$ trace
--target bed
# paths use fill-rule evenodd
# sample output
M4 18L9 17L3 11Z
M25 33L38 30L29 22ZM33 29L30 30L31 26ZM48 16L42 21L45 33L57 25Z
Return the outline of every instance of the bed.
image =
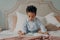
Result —
M58 28L57 31L55 30L48 31L50 33L50 36L48 38L44 38L44 37L41 38L40 36L24 36L24 35L23 36L20 36L16 32L14 32L14 30L16 28L16 23L17 23L17 16L16 16L16 13L17 11L21 13L23 13L26 14L25 10L28 5L33 5L37 7L38 10L37 10L37 14L38 16L43 16L41 17L42 18L41 21L45 26L47 26L47 28L49 28L49 26L51 27L50 29L52 29L52 27L51 24L49 25L46 23L46 20L44 19L44 16L46 16L48 14L52 12L54 12L55 13L55 15L59 15L60 12L54 8L53 4L52 3L51 1L42 1L42 0L39 0L37 1L37 0L25 0L23 1L23 0L17 0L17 2L16 5L11 9L10 10L7 10L5 11L5 17L7 18L5 19L5 25L6 25L6 28L7 30L0 32L0 40L60 40L60 30ZM43 14L41 14L42 12ZM22 10L24 10L22 11ZM48 26L47 25L48 25ZM55 26L54 26L55 27ZM55 29L56 29L56 28ZM49 29L48 30L49 30Z

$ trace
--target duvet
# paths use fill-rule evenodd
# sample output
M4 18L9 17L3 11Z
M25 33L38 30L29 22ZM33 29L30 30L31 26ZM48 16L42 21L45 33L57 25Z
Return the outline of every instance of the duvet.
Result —
M39 34L33 34L36 36L32 36L32 34L31 33L25 36L20 36L16 33L9 31L6 30L6 31L1 32L0 35L0 40L60 40L60 31L49 31L50 35L50 36L46 38L46 34L44 37L44 34L41 38L41 35L37 36ZM28 37L28 35L29 35L29 36Z

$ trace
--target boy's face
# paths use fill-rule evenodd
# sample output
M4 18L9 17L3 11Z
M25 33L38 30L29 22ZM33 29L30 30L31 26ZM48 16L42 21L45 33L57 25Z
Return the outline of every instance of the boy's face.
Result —
M30 21L34 20L34 19L36 15L37 14L35 14L32 12L28 12L27 14Z

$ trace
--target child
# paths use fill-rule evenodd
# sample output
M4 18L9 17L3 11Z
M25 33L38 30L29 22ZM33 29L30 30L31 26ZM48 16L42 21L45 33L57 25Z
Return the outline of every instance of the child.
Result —
M29 33L29 32L36 33L36 32L40 33L47 34L47 31L45 27L36 16L37 8L35 6L31 5L29 6L27 6L26 11L28 17L26 21L25 21L23 26L22 31L19 31L19 34L23 35Z

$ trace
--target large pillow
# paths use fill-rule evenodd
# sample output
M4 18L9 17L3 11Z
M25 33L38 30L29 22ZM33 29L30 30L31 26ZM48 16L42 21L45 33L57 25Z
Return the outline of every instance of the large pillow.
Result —
M16 17L15 13L11 14L9 14L8 17L8 30L13 31L16 26L17 19L17 15Z
M27 17L26 15L22 13L16 12L17 16L17 20L16 27L14 30L14 32L17 32L23 29L22 28L24 22Z
M48 24L52 24L57 26L59 23L55 17L54 14L56 13L53 12L45 16L47 23Z

